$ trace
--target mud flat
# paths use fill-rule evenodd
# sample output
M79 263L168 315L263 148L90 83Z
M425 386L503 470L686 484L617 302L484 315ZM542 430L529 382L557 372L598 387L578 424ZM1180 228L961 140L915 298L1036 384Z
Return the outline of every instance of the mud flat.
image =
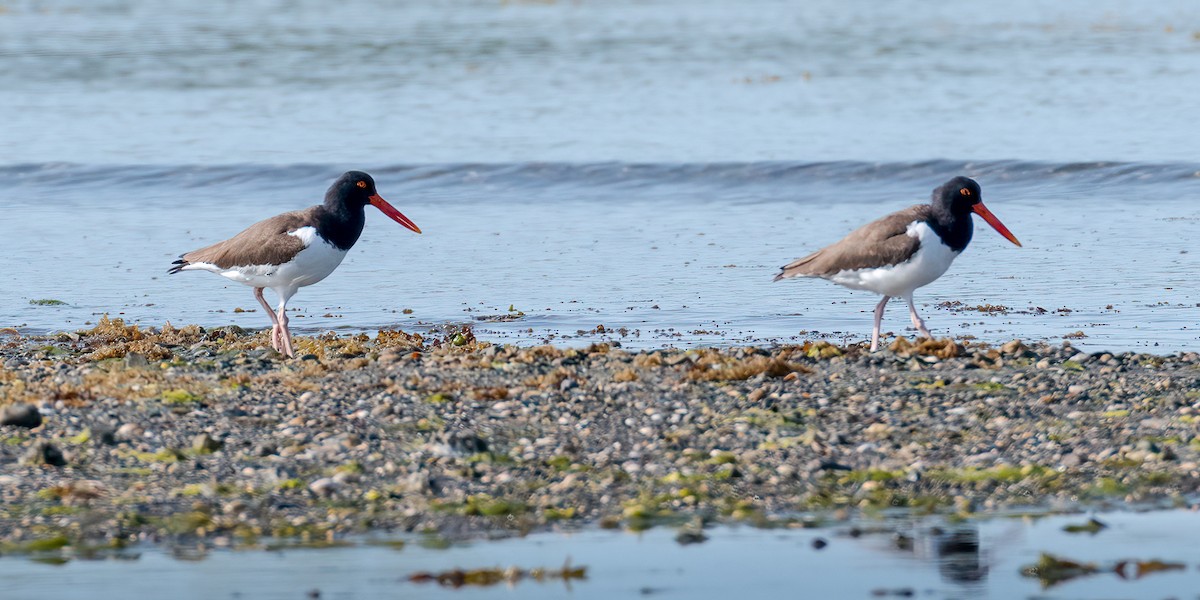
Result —
M285 359L268 348L266 333L194 327L143 329L105 318L94 329L35 338L2 329L0 340L0 553L95 552L137 542L246 547L285 543L333 544L353 533L419 532L447 540L569 528L682 526L681 535L708 522L743 522L764 526L798 526L898 509L965 516L1017 511L1075 511L1100 506L1192 506L1200 481L1200 355L1082 353L1065 345L964 346L951 340L896 341L879 353L818 342L797 346L628 352L611 343L576 349L500 346L477 341L468 329L426 337L390 330L371 335L298 338L296 359Z

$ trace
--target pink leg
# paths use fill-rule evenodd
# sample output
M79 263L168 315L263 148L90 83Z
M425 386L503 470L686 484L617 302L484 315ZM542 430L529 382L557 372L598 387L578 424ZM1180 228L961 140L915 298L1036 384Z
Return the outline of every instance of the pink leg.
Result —
M281 351L280 336L280 325L274 311L266 301L263 295L263 288L254 288L255 292L255 296L270 318L272 322L272 345L277 351Z
M881 326L881 322L886 304L890 301L890 296L884 296L882 300L878 304L874 311L874 325L870 350L872 352L877 351Z
M910 311L910 316L912 323L918 330L921 336L931 339L934 338L927 328L925 323L921 317L917 314L912 296L908 296L907 300Z
M288 328L288 318L286 314L286 300L281 300L278 311L276 316L279 322L281 343L282 347L281 352L290 358L294 357L294 352L290 332Z

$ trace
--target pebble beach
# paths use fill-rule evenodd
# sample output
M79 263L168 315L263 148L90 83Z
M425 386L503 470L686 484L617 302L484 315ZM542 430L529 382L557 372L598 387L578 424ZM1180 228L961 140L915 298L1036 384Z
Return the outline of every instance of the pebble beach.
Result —
M782 346L627 351L614 339L576 348L503 346L477 340L468 328L422 335L398 331L296 338L297 359L286 359L270 349L266 333L200 326L141 328L106 317L91 329L45 336L0 331L0 551L7 553L119 548L139 541L205 547L263 547L279 543L332 545L353 534L417 533L448 540L562 529L680 527L681 535L712 521L783 527L849 519L895 509L967 516L1017 511L1076 512L1099 506L1192 506L1200 480L1200 354L1082 353L1070 345L982 344L895 338L880 352L819 342Z

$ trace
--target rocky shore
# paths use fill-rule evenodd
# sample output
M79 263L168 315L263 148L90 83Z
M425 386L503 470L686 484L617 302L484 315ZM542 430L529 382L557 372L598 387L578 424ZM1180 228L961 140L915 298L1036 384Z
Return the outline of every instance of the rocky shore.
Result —
M498 346L477 341L468 329L427 337L390 330L371 336L297 338L297 359L285 359L270 349L265 333L195 327L143 329L105 318L94 329L39 338L0 329L0 549L2 553L115 548L143 540L206 546L255 546L273 543L335 543L348 533L415 532L439 540L557 528L628 527L731 521L787 526L897 508L969 515L1011 510L1075 510L1106 503L1190 505L1200 485L1200 355L1081 353L1070 346L962 345L951 340L895 341L881 353L817 342L797 346L628 352L609 342L578 349Z

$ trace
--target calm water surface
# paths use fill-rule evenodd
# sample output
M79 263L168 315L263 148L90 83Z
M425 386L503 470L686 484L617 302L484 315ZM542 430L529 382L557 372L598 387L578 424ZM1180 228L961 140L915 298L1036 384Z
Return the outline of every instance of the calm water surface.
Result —
M980 222L973 242L947 275L917 293L932 331L998 342L1018 337L1059 342L1066 336L1088 349L1174 351L1195 347L1200 309L1194 287L1200 253L1193 252L1200 229L1200 165L977 163L924 163L764 163L689 165L568 164L462 165L374 168L380 191L427 232L417 237L371 210L363 239L329 280L302 290L293 301L297 331L423 328L450 323L473 323L480 333L501 341L587 343L605 336L578 336L580 330L627 328L626 335L608 334L629 347L791 341L819 337L856 342L868 337L875 296L812 280L770 282L779 265L835 240L864 220L925 199L932 184L965 172L983 181L985 201L1026 245L1017 249ZM262 327L268 322L256 308L250 289L206 273L165 274L177 254L226 237L257 219L313 202L341 167L90 167L44 164L0 169L0 196L11 202L4 214L10 283L0 322L31 333L82 328L105 313L155 327L165 322ZM891 308L884 326L905 335L908 320L902 303ZM1006 315L938 305L950 301L1008 306ZM37 299L61 299L67 307L30 304Z
M362 598L701 598L705 599L794 597L827 598L919 597L934 600L1036 598L1191 598L1200 586L1200 557L1193 542L1200 533L1200 513L1170 511L1143 514L1119 513L1098 515L1109 527L1096 535L1064 533L1064 525L1085 523L1086 516L1051 517L1034 520L1002 519L957 525L926 521L898 524L898 532L912 539L911 549L899 549L892 533L868 534L856 539L846 536L848 529L784 530L721 528L707 531L707 542L683 546L674 541L675 532L661 528L640 534L599 530L571 535L547 534L433 550L411 542L399 550L379 546L274 552L214 551L201 560L179 560L157 550L144 550L123 561L72 561L64 565L44 565L17 558L0 560L6 599L93 599L97 589L120 590L123 598L155 597L170 589L172 598L221 599L242 598L299 600L315 590L324 598L348 600ZM566 586L560 581L522 581L511 587L449 589L406 581L413 572L455 569L561 567L568 559L574 565L587 567L587 579ZM1041 552L1110 569L1120 561L1161 561L1180 564L1182 569L1135 576L1135 568L1118 578L1111 570L1044 588L1037 578L1021 577L1020 569L1037 562ZM830 544L820 551L811 546L818 536Z
M164 268L180 253L228 236L262 217L316 203L332 178L349 167L375 172L381 191L427 231L417 237L372 213L364 238L333 277L294 298L299 332L474 324L492 340L581 343L577 331L625 328L628 346L789 341L820 336L854 342L868 335L873 297L817 281L769 282L777 267L838 238L860 223L926 198L930 189L956 173L979 177L988 204L1027 245L1015 249L984 226L950 273L917 296L934 332L990 340L1073 338L1092 349L1173 351L1194 347L1200 309L1193 291L1196 229L1200 221L1200 165L1193 122L1200 96L1200 5L1185 0L1145 3L1110 1L929 3L754 0L747 2L634 1L385 3L374 0L233 2L17 0L0 6L0 155L0 324L33 333L82 328L106 312L142 324L262 325L249 290L200 272L167 277ZM948 301L1009 306L1008 314L983 314L934 306ZM901 334L908 321L899 305L884 324ZM57 308L29 303L44 298L68 303Z
M550 161L682 162L966 159L1177 161L1198 160L1194 123L1200 96L1200 6L1189 0L1091 0L936 3L913 1L668 0L544 1L469 0L412 2L297 0L238 1L16 0L5 3L0 18L0 109L6 116L0 137L0 164L57 161L133 164L387 164Z

